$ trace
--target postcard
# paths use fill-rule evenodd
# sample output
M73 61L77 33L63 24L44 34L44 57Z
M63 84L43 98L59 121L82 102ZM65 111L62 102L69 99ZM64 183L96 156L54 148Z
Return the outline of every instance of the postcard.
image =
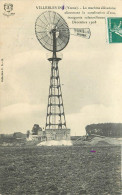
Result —
M66 1L56 0L17 0L1 0L0 5L0 95L0 195L109 195L117 195L121 194L121 156L122 134L122 26L122 4L121 0L104 0L100 1L94 0L70 0Z

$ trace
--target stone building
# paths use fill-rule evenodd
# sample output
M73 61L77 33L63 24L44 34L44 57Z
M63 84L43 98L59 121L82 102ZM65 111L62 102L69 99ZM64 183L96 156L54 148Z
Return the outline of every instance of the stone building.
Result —
M45 131L42 131L42 129L38 124L34 124L34 125L31 131L29 132L28 133L27 140L29 141L33 141L31 140L36 141L45 141L46 140Z
M34 124L34 125L31 131L27 131L27 140L29 141L33 140L34 141L41 141L39 142L43 141L56 140L56 141L65 140L70 140L70 129L46 129L44 132L42 129L38 124Z
M70 140L70 129L53 129L55 130L51 129L47 129L45 130L46 140L58 140L56 141L63 140Z

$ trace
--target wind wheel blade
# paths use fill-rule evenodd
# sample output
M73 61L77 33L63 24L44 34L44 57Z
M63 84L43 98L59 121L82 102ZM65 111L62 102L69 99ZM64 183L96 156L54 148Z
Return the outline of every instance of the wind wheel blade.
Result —
M71 28L70 31L71 35L79 36L84 38L89 39L91 35L91 32L89 28Z

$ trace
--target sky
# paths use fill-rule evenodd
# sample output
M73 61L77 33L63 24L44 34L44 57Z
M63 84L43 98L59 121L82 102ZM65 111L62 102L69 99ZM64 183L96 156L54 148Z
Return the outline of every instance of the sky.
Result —
M75 36L71 36L69 43L65 49L61 51L63 58L59 63L59 68L65 112L67 124L67 128L71 128L71 135L85 135L85 126L92 123L122 122L122 57L121 53L122 49L122 44L110 44L106 41L107 36L105 20L101 20L95 25L83 25L82 27L89 27L91 31L91 39L85 39ZM20 131L21 132L26 133L27 130L31 130L34 124L38 124L42 127L45 127L47 105L48 97L50 74L50 64L46 57L49 52L40 45L35 35L35 21L38 16L43 10L36 10L34 6L25 12L24 8L18 8L18 4L16 4L16 17L5 18L1 15L1 21L2 29L0 33L1 35L1 50L4 67L4 80L0 85L1 94L0 99L0 133L11 133ZM67 15L59 11L70 26L72 28L80 27L79 25L74 25L68 20Z

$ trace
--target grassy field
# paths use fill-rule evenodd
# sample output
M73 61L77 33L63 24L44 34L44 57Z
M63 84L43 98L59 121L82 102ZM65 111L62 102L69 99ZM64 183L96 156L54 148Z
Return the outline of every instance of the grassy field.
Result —
M63 146L61 147L24 147L26 148L2 147L0 149L0 194L5 195L117 195L121 194L120 191L120 157L121 153L120 151L120 147L111 146L103 147L89 147L75 146L67 147ZM97 152L89 152L94 149Z

